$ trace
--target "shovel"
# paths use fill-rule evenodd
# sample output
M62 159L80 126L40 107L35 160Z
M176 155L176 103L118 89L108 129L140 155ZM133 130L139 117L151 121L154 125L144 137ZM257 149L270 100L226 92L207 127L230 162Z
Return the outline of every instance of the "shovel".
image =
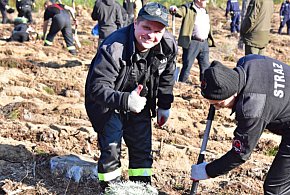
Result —
M212 122L214 118L215 113L215 109L214 105L211 104L209 110L209 112L207 118L206 128L204 134L202 143L200 152L198 158L197 164L199 164L203 162L204 160L206 149L207 143L209 136L210 131ZM190 195L194 195L196 194L199 181L193 181L191 188Z
M172 33L175 38L175 15L172 15Z
M78 27L77 23L75 24L75 28L74 35L73 36L77 47L80 49L81 48L81 44L78 37L77 31L77 27ZM75 2L76 1L72 0L72 5L75 15L75 19L76 17L76 13Z

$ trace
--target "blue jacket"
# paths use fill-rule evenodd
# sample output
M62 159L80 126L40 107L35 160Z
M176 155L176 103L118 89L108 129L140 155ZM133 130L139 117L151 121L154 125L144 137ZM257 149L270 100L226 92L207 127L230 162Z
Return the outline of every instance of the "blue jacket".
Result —
M280 16L282 16L290 18L290 2L289 1L287 2L283 2L280 9Z
M239 4L238 0L228 0L227 3L226 11L225 15L227 18L228 14L228 13L233 12L240 12Z

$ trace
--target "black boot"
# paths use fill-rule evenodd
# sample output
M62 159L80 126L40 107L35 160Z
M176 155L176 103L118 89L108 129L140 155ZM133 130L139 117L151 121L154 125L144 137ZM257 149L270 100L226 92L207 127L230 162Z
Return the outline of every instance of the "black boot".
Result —
M112 180L108 181L100 181L99 184L101 188L102 193L104 193L107 187L109 187L110 184L114 183L121 182L121 177L120 176Z
M77 55L77 54L76 50L69 50L69 54L70 53L73 55Z
M143 182L143 183L151 185L151 176L130 176L129 179L130 181L137 182L135 181Z
M100 181L99 184L101 189L101 193L104 193L106 189L109 185L109 183L104 181Z

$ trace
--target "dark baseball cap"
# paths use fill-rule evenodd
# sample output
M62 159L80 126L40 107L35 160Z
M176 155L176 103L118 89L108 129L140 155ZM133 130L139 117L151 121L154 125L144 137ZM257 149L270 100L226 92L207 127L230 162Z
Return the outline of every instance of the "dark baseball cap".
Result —
M166 26L168 26L168 11L166 7L161 4L155 2L151 2L146 4L145 4L139 12L138 16L142 16L145 19L151 21L155 21L163 24Z

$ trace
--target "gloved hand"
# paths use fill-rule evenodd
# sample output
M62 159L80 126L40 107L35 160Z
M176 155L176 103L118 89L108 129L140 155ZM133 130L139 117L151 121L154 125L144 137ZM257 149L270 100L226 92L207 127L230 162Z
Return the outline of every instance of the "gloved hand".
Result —
M195 164L191 166L191 180L194 180L195 181L208 179L209 177L206 172L205 168L208 163L206 162L202 162L204 163L196 164L198 165Z
M281 23L284 19L284 16L282 14L280 17L280 18Z
M136 89L131 92L128 98L128 104L129 110L136 113L140 113L144 108L146 104L147 99L145 98L147 97L142 97L139 95L140 91L140 87L139 85Z
M177 12L178 8L174 5L173 5L169 7L169 11L171 15L173 15Z
M157 122L160 127L165 124L169 117L170 113L170 109L166 109L158 108L157 113Z

